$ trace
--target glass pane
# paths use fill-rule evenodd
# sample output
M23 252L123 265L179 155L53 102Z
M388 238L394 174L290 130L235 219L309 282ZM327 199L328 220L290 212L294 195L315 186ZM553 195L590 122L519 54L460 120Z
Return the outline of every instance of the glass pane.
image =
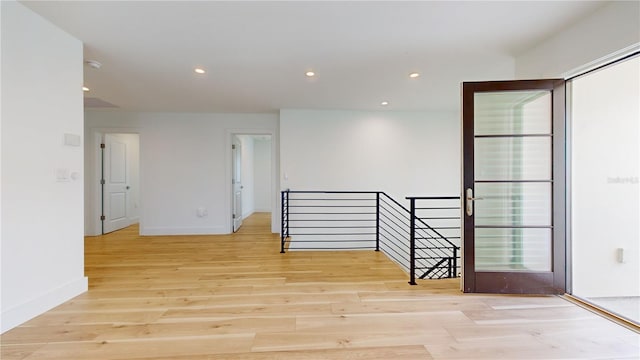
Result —
M536 91L518 91L478 93L474 94L474 131L476 135L534 134L549 134L551 130L551 92L545 91L534 90Z
M475 271L551 271L551 229L525 229L519 228L515 229L477 228L475 232Z
M548 226L552 225L551 202L551 183L475 183L475 197L481 199L474 202L475 224L480 226L495 225L522 226Z
M552 149L550 137L509 137L505 138L475 138L475 174L476 180L551 180L551 153Z

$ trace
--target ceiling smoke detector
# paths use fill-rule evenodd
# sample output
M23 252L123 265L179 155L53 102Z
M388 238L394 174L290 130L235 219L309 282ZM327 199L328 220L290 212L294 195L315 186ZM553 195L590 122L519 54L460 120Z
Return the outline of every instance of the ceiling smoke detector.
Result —
M94 60L86 60L85 63L86 64L91 67L95 69L101 69L99 68L103 65L99 62Z

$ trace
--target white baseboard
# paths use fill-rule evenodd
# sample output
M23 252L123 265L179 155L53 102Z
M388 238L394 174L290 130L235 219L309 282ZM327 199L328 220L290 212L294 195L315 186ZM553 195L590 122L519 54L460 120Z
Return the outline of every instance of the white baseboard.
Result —
M88 281L87 277L83 277L59 287L37 298L29 300L21 304L6 310L3 310L0 319L0 332L3 333L47 311L88 290Z
M224 227L145 227L140 229L140 234L144 236L177 235L215 235L228 234L230 229L225 229Z

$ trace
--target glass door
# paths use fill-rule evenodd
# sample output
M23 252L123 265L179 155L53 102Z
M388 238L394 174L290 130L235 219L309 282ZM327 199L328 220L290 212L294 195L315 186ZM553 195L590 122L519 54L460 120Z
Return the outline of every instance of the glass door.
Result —
M570 194L571 274L568 292L572 295L640 325L640 82L640 55L635 55L567 81L571 96L570 107L571 120L570 149Z
M476 82L463 84L463 131L464 230L464 265L463 288L465 292L511 293L534 293L538 294L565 293L564 178L564 80L532 80L524 81Z

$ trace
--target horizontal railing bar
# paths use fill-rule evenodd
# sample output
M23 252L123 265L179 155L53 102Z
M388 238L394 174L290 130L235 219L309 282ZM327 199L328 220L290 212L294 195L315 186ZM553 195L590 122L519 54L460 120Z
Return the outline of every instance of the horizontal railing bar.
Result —
M354 243L365 242L375 242L375 239L356 240L348 239L340 239L338 240L322 240L323 243L346 243L350 242ZM300 243L317 243L321 241L315 240L296 240L291 242Z
M288 228L297 229L305 228L308 229L340 229L344 228L353 229L374 229L377 227L373 226L291 226Z
M438 238L426 237L417 237L414 239L419 240L438 240ZM449 239L459 239L462 237L446 237ZM451 248L458 247L456 246L458 245L454 246L449 245L448 247Z
M368 235L376 235L375 231L374 233L368 232L347 233L303 233L291 232L291 235L302 236L336 236L340 235L345 236Z
M377 206L373 205L321 205L290 205L289 208L374 208Z
M289 200L296 201L374 201L377 199L373 198L292 198Z
M288 215L302 215L300 214L309 215L325 215L338 214L343 215L347 214L362 215L374 215L377 213L373 212L322 212L292 212Z
M530 226L524 225L517 226L513 225L476 225L475 228L490 229L494 228L499 229L510 229L531 228L553 229L554 228L552 225L548 226L540 225L528 225Z
M460 206L457 206L453 207L417 207L414 209L419 210L459 210L462 208Z
M458 196L445 196L441 197L405 197L406 199L427 200L447 200L460 199L460 197Z
M333 221L376 221L376 219L323 219L325 220L319 219L290 219L289 222L300 221L326 221L324 222ZM348 214L353 214L351 213L350 213Z
M416 250L446 250L450 249L453 250L453 247L416 247Z
M330 205L300 205L296 206L289 206L290 209L309 208L323 208L340 209L353 208L353 209L374 208L377 206L373 205L346 205L342 206Z
M445 229L460 229L459 225L458 227L434 227L428 228L416 227L416 230L427 230L434 229L438 230ZM448 236L447 238L449 238Z
M346 250L367 249L375 249L375 246L372 246L368 247L306 247L291 249L289 250Z
M519 180L513 179L515 180L474 180L475 183L552 183L555 181L551 180Z
M311 193L318 194L373 194L382 193L379 191L304 191L291 190L287 191L283 191L292 194L313 194Z
M460 217L419 217L420 219L425 220L443 220L447 219L449 220L460 219Z

